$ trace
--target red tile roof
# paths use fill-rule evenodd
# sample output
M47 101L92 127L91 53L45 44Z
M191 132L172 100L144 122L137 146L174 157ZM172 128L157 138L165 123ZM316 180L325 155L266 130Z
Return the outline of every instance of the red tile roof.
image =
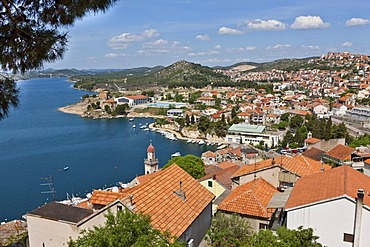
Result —
M207 151L203 153L202 156L207 157L214 157L215 159L216 155L214 152L210 151Z
M215 196L187 173L175 164L174 164L165 169L157 176L145 183L132 188L130 192L121 199L125 201L129 201L129 195L133 196L132 200L134 204L134 210L151 216L151 223L153 227L161 231L169 230L170 234L177 237L181 236L184 232L210 203L211 203ZM175 194L174 191L178 191L180 187L180 180L182 183L182 188L185 193L186 197L185 201Z
M311 144L315 144L321 141L322 140L312 137L305 139L305 142Z
M213 178L221 184L227 189L231 189L232 182L231 177L232 174L236 172L239 168L239 166L236 165L220 170L210 173L203 177L198 180L199 181L203 181L208 179Z
M133 95L131 96L126 96L126 98L133 99L133 100L140 99L147 99L148 97L144 95Z
M218 209L219 210L235 213L251 216L265 218L271 218L272 212L268 211L267 206L270 201L272 197L278 190L262 178L257 179L237 187L219 204Z
M106 191L98 190L94 190L90 199L89 200L92 204L105 205L109 204L109 203L113 202L123 196L125 194L123 194L119 192Z
M350 159L351 153L352 153L357 150L356 149L340 144L339 144L333 148L326 153L326 156L343 161L349 159Z
M339 167L299 179L296 184L286 205L287 209L298 207L346 195L353 198L357 198L357 193L358 189L364 189L365 193L364 202L365 205L370 206L370 197L368 193L370 192L370 177L365 175L346 165L344 165Z
M301 177L312 174L320 172L322 168L326 170L330 169L330 166L321 163L321 162L299 155L293 157L284 155L274 158L274 165L273 163L273 159L269 159L261 161L256 163L256 167L254 164L250 165L246 165L240 168L236 173L231 176L233 177L237 177L245 175L257 171L274 167L280 165L285 169Z

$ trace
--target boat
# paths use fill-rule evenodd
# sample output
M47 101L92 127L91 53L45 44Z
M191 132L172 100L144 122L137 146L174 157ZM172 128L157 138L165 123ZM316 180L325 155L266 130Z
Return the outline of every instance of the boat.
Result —
M197 143L200 145L206 144L205 143L205 141L203 140L201 140Z
M171 157L171 158L181 156L181 153L180 152L176 152L172 154Z
M134 121L134 118L130 118L129 121Z
M150 129L149 128L145 128L144 131L149 131Z
M193 140L189 139L188 138L187 143L191 143L192 141Z
M136 128L136 125L133 125L132 128Z
M65 171L69 170L69 167L64 167L63 170Z

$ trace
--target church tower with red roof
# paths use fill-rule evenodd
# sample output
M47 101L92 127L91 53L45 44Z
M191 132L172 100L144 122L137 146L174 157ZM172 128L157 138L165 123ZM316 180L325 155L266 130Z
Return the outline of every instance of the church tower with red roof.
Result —
M155 156L155 149L151 142L147 149L147 157L144 161L145 174L153 173L157 171L158 171L158 160Z

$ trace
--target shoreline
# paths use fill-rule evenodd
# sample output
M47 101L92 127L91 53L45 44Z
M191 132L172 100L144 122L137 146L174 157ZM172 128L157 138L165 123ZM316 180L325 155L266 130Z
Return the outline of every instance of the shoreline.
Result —
M126 115L114 116L96 116L92 115L90 116L85 113L85 110L88 104L83 102L78 102L78 103L57 108L58 110L64 113L69 114L79 115L79 116L84 118L101 119L125 118L154 118L152 119L166 118L166 116L158 115L153 115L149 113L139 113L132 111ZM151 123L148 127L152 130L163 130L171 133L175 135L177 139L182 140L193 140L198 142L201 141L212 142L214 143L228 145L228 143L224 140L216 138L194 138L186 137L180 132L173 130L165 128L159 127L154 127L154 123Z

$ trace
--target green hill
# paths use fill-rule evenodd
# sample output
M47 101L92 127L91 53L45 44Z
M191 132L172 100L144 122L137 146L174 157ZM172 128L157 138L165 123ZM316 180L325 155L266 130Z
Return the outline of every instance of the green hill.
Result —
M146 84L167 86L172 87L180 86L187 87L193 86L194 87L203 87L207 85L212 84L216 86L225 85L229 85L231 82L230 78L219 73L217 73L212 69L208 67L197 64L192 63L182 60L160 70L146 75L144 76L127 78L127 83L139 85L146 85Z

